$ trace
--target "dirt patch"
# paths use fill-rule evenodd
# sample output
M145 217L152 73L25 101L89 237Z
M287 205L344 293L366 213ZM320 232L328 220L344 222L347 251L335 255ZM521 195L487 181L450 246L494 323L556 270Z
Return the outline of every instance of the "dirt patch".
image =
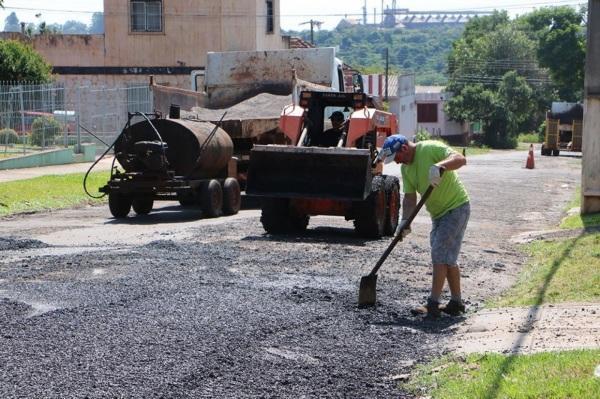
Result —
M456 333L447 346L449 350L461 353L474 353L497 352L501 353L522 354L549 351L556 351L580 349L600 349L600 304L557 304L538 307L522 308L506 308L486 310L481 311L469 318L456 328Z

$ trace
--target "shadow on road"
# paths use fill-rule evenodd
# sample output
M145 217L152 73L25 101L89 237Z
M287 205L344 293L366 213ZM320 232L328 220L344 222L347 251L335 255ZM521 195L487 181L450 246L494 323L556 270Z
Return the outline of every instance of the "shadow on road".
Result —
M193 208L186 208L179 206L167 206L159 208L147 215L137 215L133 212L126 218L121 219L113 218L107 220L104 224L146 225L169 223L176 223L196 221L203 218L203 214L201 210Z
M404 328L408 328L420 331L429 334L436 334L448 332L448 329L460 323L464 322L466 318L462 316L458 317L443 316L437 319L433 319L418 317L414 317L410 318L406 317L396 317L391 320L383 322L372 322L371 325L380 326Z

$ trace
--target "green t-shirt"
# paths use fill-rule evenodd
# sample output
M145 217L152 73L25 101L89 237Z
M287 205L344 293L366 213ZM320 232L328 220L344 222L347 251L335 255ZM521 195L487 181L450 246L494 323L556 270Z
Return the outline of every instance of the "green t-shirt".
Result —
M415 155L411 164L401 166L404 193L413 193L417 192L421 195L426 191L429 186L429 170L431 166L445 159L455 152L450 147L439 141L428 140L428 141L417 142ZM469 197L464 186L454 171L445 171L442 176L441 182L432 192L425 204L428 211L433 219L437 219L451 210L469 202Z

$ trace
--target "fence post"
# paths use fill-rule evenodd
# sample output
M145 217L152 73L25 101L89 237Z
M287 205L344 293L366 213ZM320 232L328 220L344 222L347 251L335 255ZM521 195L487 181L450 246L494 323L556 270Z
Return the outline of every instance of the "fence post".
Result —
M23 93L22 86L19 86L20 110L21 108L21 125L22 129L21 129L23 136L23 153L25 156L26 152L26 145L25 141L27 137L25 133L25 125L24 110L24 106Z
M77 133L77 144L76 151L77 153L81 153L81 131L80 124L81 102L81 87L77 86L76 90L77 94L77 112L76 119L77 127L76 125Z
M63 117L64 127L64 145L67 149L69 145L68 140L68 122L67 107L66 94L66 90L63 86L62 90L63 94L63 102L62 100L63 105L64 119Z

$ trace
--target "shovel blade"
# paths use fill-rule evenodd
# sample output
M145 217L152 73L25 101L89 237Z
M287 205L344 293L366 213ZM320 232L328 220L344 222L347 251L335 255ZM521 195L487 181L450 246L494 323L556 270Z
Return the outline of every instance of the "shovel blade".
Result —
M358 306L374 306L376 302L376 294L377 274L373 275L368 275L361 278L359 291Z

